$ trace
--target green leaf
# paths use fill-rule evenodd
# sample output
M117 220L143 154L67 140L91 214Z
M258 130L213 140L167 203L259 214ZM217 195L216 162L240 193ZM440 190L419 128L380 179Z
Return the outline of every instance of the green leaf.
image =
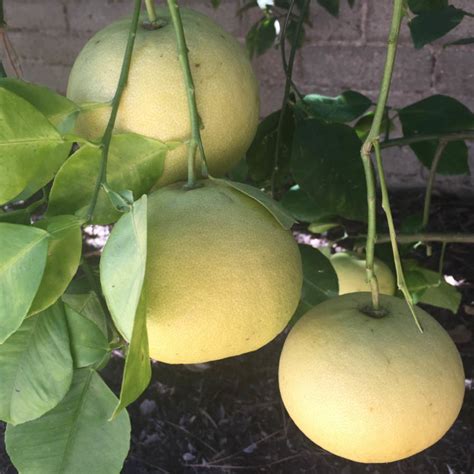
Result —
M249 170L249 176L255 183L260 183L270 179L272 175L274 166L276 149L277 131L281 111L279 110L270 114L260 123L255 137L247 153L246 158ZM294 130L294 117L290 108L288 108L283 118L282 131L280 144L279 177L289 174L289 165L291 154L291 147Z
M0 222L8 223L25 225L29 225L31 221L30 214L26 209L19 209L14 211L6 212L0 209Z
M339 0L318 0L318 3L324 8L332 15L336 17L338 16L339 12Z
M120 472L129 448L130 438L130 421L126 412L122 412L117 418L110 422L108 420L118 400L95 371L88 369L80 369L75 372L70 391L60 404L39 419L16 426L8 425L6 432L6 449L13 463L22 474L64 474L116 474Z
M426 134L441 134L474 128L474 114L465 106L454 98L442 95L434 95L399 110L399 115L405 137ZM443 174L464 174L469 172L467 147L463 141L453 141L446 146L438 166L438 173ZM417 157L426 167L430 167L438 145L438 140L432 140L412 144L411 147Z
M56 304L45 311L24 321L18 330L0 346L0 419L9 423L18 424L38 418L53 408L63 399L70 387L73 372L72 359L70 352L68 332L64 311L62 304Z
M428 287L420 298L418 302L447 309L456 314L459 308L462 297L455 287L451 286L444 279L439 281L438 285L434 287Z
M353 129L343 124L326 124L316 119L309 119L298 124L293 141L292 168L294 178L302 190L306 192L317 204L321 215L337 215L345 218L363 221L367 220L367 207L365 177L360 156L361 143Z
M298 107L303 108L311 116L329 122L351 122L366 112L372 104L372 101L367 97L355 91L350 90L344 92L340 95L335 97L330 97L317 94L310 94L305 96L302 103L298 103Z
M1 299L0 310L0 345L4 342L8 337L18 329L26 316L41 282L46 263L48 247L48 233L43 230L27 226L5 223L0 223L0 295Z
M409 26L414 46L418 49L440 38L459 25L466 13L462 10L451 5L444 8L423 12L418 15L409 22Z
M134 196L138 198L148 191L155 185L162 173L164 160L167 152L174 145L167 145L159 141L134 134L120 134L113 137L109 153L107 172L107 182L110 188L116 191L131 190ZM85 145L78 150L60 169L53 183L47 215L73 214L84 217L87 213L92 197L102 158L100 148L90 145ZM105 191L101 188L94 216L93 223L98 224L107 224L115 222L120 216L120 212L115 209Z
M327 222L324 221L320 222L316 222L312 223L308 226L308 230L313 233L317 234L321 234L329 231L330 230L341 226L342 225L338 222Z
M338 279L333 267L327 257L322 254L319 250L306 245L299 245L302 258L303 272L303 285L301 299L296 313L292 321L293 323L309 310L313 307L329 298L337 296L339 292Z
M416 303L422 303L447 309L456 314L461 301L461 295L456 288L448 284L440 274L431 270L421 267L416 262L408 260L404 262L404 271L407 284L409 290L413 296Z
M90 291L85 294L75 294L67 293L62 296L62 299L67 306L97 326L105 337L107 337L107 321L101 304L97 295L94 291Z
M274 45L276 37L275 18L263 18L253 25L247 34L246 39L246 46L249 53L250 57L261 55Z
M466 37L468 38L464 38L460 39L450 42L444 44L443 47L445 48L453 46L466 45L473 44L474 42L474 37Z
M220 6L221 2L221 0L211 0L211 3L214 8L218 8Z
M286 192L280 203L296 220L304 222L314 222L327 216L326 212L304 191L300 189L300 187L296 185Z
M55 173L68 156L71 144L64 141L61 136L48 119L27 101L4 88L0 88L0 204L13 200L21 193L24 200L33 194L52 179Z
M134 320L133 331L126 359L119 403L115 409L112 418L114 418L124 409L141 395L149 384L151 377L151 365L149 355L148 340L146 322L146 306L145 302L146 298L145 291L143 290Z
M26 82L18 79L10 78L0 79L0 88L3 88L26 100L37 109L58 129L61 134L69 133L73 131L76 119L79 113L79 108L76 104L65 97L58 94L46 87Z
M59 216L41 220L36 223L35 227L46 230L49 233L48 254L46 265L40 286L29 311L29 315L37 313L43 310L54 303L64 292L75 274L79 265L82 251L82 238L81 227L82 221L76 217L72 216Z
M448 7L448 0L408 0L408 5L410 9L413 13L418 14Z
M374 112L368 112L359 119L354 126L356 132L358 136L361 141L365 141L368 135L372 125L374 117ZM387 115L385 114L382 120L381 127L381 135L384 136L387 131L387 127L389 128L388 132L394 131L395 126L392 120L387 120Z
M124 374L119 403L113 413L113 417L117 416L125 407L137 399L148 385L151 377L151 369L148 350L148 341L146 327L146 310L144 302L145 297L143 287L146 264L147 250L147 197L143 196L140 200L134 203L131 211L120 219L115 226L105 246L100 264L101 281L103 292L117 328L130 343L124 370Z
M233 182L228 180L212 178L212 180L231 187L253 199L266 208L269 213L276 219L283 228L287 229L291 229L296 220L276 201L259 189L249 185L242 183Z
M100 363L109 352L108 340L97 324L81 314L77 312L72 308L66 304L65 309L71 342L71 349L73 356L75 368L79 368L91 366Z
M286 33L286 37L288 40L291 46L296 45L297 50L303 46L305 39L305 30L303 24L301 27L298 35L297 36L298 30L298 21L294 20L289 22Z
M147 250L147 198L145 194L141 199L136 202L129 213L123 215L116 224L104 248L100 263L100 277L102 290L116 327L127 341L131 340L136 313L140 298L145 274Z

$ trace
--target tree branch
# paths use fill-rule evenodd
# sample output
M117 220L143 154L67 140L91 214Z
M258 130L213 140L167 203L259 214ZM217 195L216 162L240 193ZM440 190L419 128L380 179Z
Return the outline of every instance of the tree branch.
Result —
M110 117L105 131L100 144L102 152L102 156L99 174L97 178L93 194L87 216L87 221L91 222L96 207L100 189L103 184L106 184L107 164L110 144L121 98L127 82L131 60L141 8L141 0L135 0L134 11L128 37L125 54L116 91L112 103L112 108Z

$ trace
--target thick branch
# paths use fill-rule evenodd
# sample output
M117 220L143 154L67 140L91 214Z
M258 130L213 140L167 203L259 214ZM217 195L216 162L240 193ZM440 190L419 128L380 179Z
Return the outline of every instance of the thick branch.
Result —
M271 191L274 198L275 194L276 177L279 170L279 166L281 153L281 142L285 115L287 110L290 91L292 84L292 79L293 67L296 54L297 44L297 39L300 34L304 20L305 14L309 7L310 0L306 0L302 10L301 10L296 29L295 36L295 40L291 47L288 63L287 65L283 64L286 75L286 79L281 109L277 129L276 145L271 180ZM286 36L287 29L296 1L292 0L283 26L281 38L282 45L281 46L284 51ZM284 53L282 53L282 58L284 58Z
M112 103L112 108L110 117L105 131L100 144L102 152L102 156L99 174L97 178L91 202L86 219L91 222L96 207L99 193L101 186L106 183L107 165L109 149L113 131L122 95L127 83L132 54L139 20L141 5L141 0L135 0L134 10L125 52L117 88Z
M187 188L194 188L196 185L195 170L195 159L196 149L198 148L203 161L205 173L207 174L207 164L201 137L200 128L200 119L197 108L195 93L195 89L188 57L188 49L186 44L184 30L178 4L176 0L167 0L167 1L176 35L178 54L184 76L189 112L191 127L191 138L188 147L188 177Z

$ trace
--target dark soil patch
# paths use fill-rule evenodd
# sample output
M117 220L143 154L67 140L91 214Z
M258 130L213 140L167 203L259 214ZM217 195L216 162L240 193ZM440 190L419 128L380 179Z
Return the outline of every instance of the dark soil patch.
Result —
M457 474L474 472L474 390L467 390L463 408L457 421L447 434L436 445L413 457L396 463L367 465L351 462L328 453L313 444L295 427L282 405L278 390L277 370L279 356L284 339L282 335L273 342L257 352L197 367L175 366L160 363L154 364L152 383L140 400L129 408L133 428L131 449L123 470L123 474L198 473L225 473L254 472L295 474L302 473L354 474L365 473L436 473ZM474 255L473 246L461 245L449 245L444 272L462 283L463 299L460 312L455 316L444 310L427 308L455 338L463 359L467 379L474 378ZM432 230L474 232L474 203L467 204L460 200L443 197L434 201ZM116 356L102 374L113 390L118 393L123 361ZM404 196L397 198L397 210L408 215L414 206L419 207L419 196ZM437 268L440 247L435 245L433 255L427 259L422 249L415 255L433 268ZM9 462L0 443L0 473L11 474L16 472Z

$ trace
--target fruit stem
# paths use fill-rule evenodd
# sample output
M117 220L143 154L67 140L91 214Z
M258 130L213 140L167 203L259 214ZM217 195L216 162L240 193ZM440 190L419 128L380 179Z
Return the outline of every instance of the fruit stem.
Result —
M404 296L409 307L415 322L420 332L424 331L415 313L413 300L406 284L398 248L397 237L396 233L391 209L389 199L382 159L380 145L377 138L374 142L375 154L382 197L382 207L386 215L389 231L390 238L396 271L397 279L397 285Z
M151 24L152 24L157 21L157 17L155 8L155 4L154 0L145 0L145 4L147 12L148 19Z
M374 254L376 235L376 208L375 181L371 159L371 153L375 143L378 143L381 127L383 120L393 72L399 34L403 13L404 0L394 0L393 13L388 40L386 60L378 98L375 110L374 117L369 133L361 149L361 156L363 163L366 180L367 190L368 214L368 228L366 250L366 264L367 278L370 283L374 309L378 309L378 285L376 276L374 270Z
M309 6L310 0L306 0L300 13L295 32L295 40L291 47L288 63L286 65L284 50L285 52L285 44L287 28L293 13L296 0L292 0L283 25L281 36L281 42L283 65L285 70L286 78L283 99L278 123L274 159L271 180L271 194L275 198L276 191L276 179L279 167L281 152L281 143L285 116L287 111L289 95L292 85L292 79L293 67L296 54L297 44L297 39L300 35L305 16Z
M199 149L200 154L203 164L204 175L208 174L207 163L202 142L200 130L201 121L198 112L196 100L195 88L189 62L188 51L180 11L176 0L167 0L167 2L176 36L178 55L181 65L186 89L189 112L191 127L191 138L188 144L188 179L186 187L190 189L196 188L195 161L196 149Z
M432 192L434 183L436 176L438 166L444 151L448 143L446 140L441 139L438 144L431 166L427 183L425 195L423 212L422 225L423 230L427 227L429 220Z
M117 87L112 103L111 114L105 131L100 143L102 154L99 174L97 178L96 183L87 216L87 222L91 222L96 207L100 189L102 185L107 183L107 166L108 156L112 134L115 124L122 95L127 83L131 60L140 14L142 0L135 0L134 10L129 32L126 48Z

